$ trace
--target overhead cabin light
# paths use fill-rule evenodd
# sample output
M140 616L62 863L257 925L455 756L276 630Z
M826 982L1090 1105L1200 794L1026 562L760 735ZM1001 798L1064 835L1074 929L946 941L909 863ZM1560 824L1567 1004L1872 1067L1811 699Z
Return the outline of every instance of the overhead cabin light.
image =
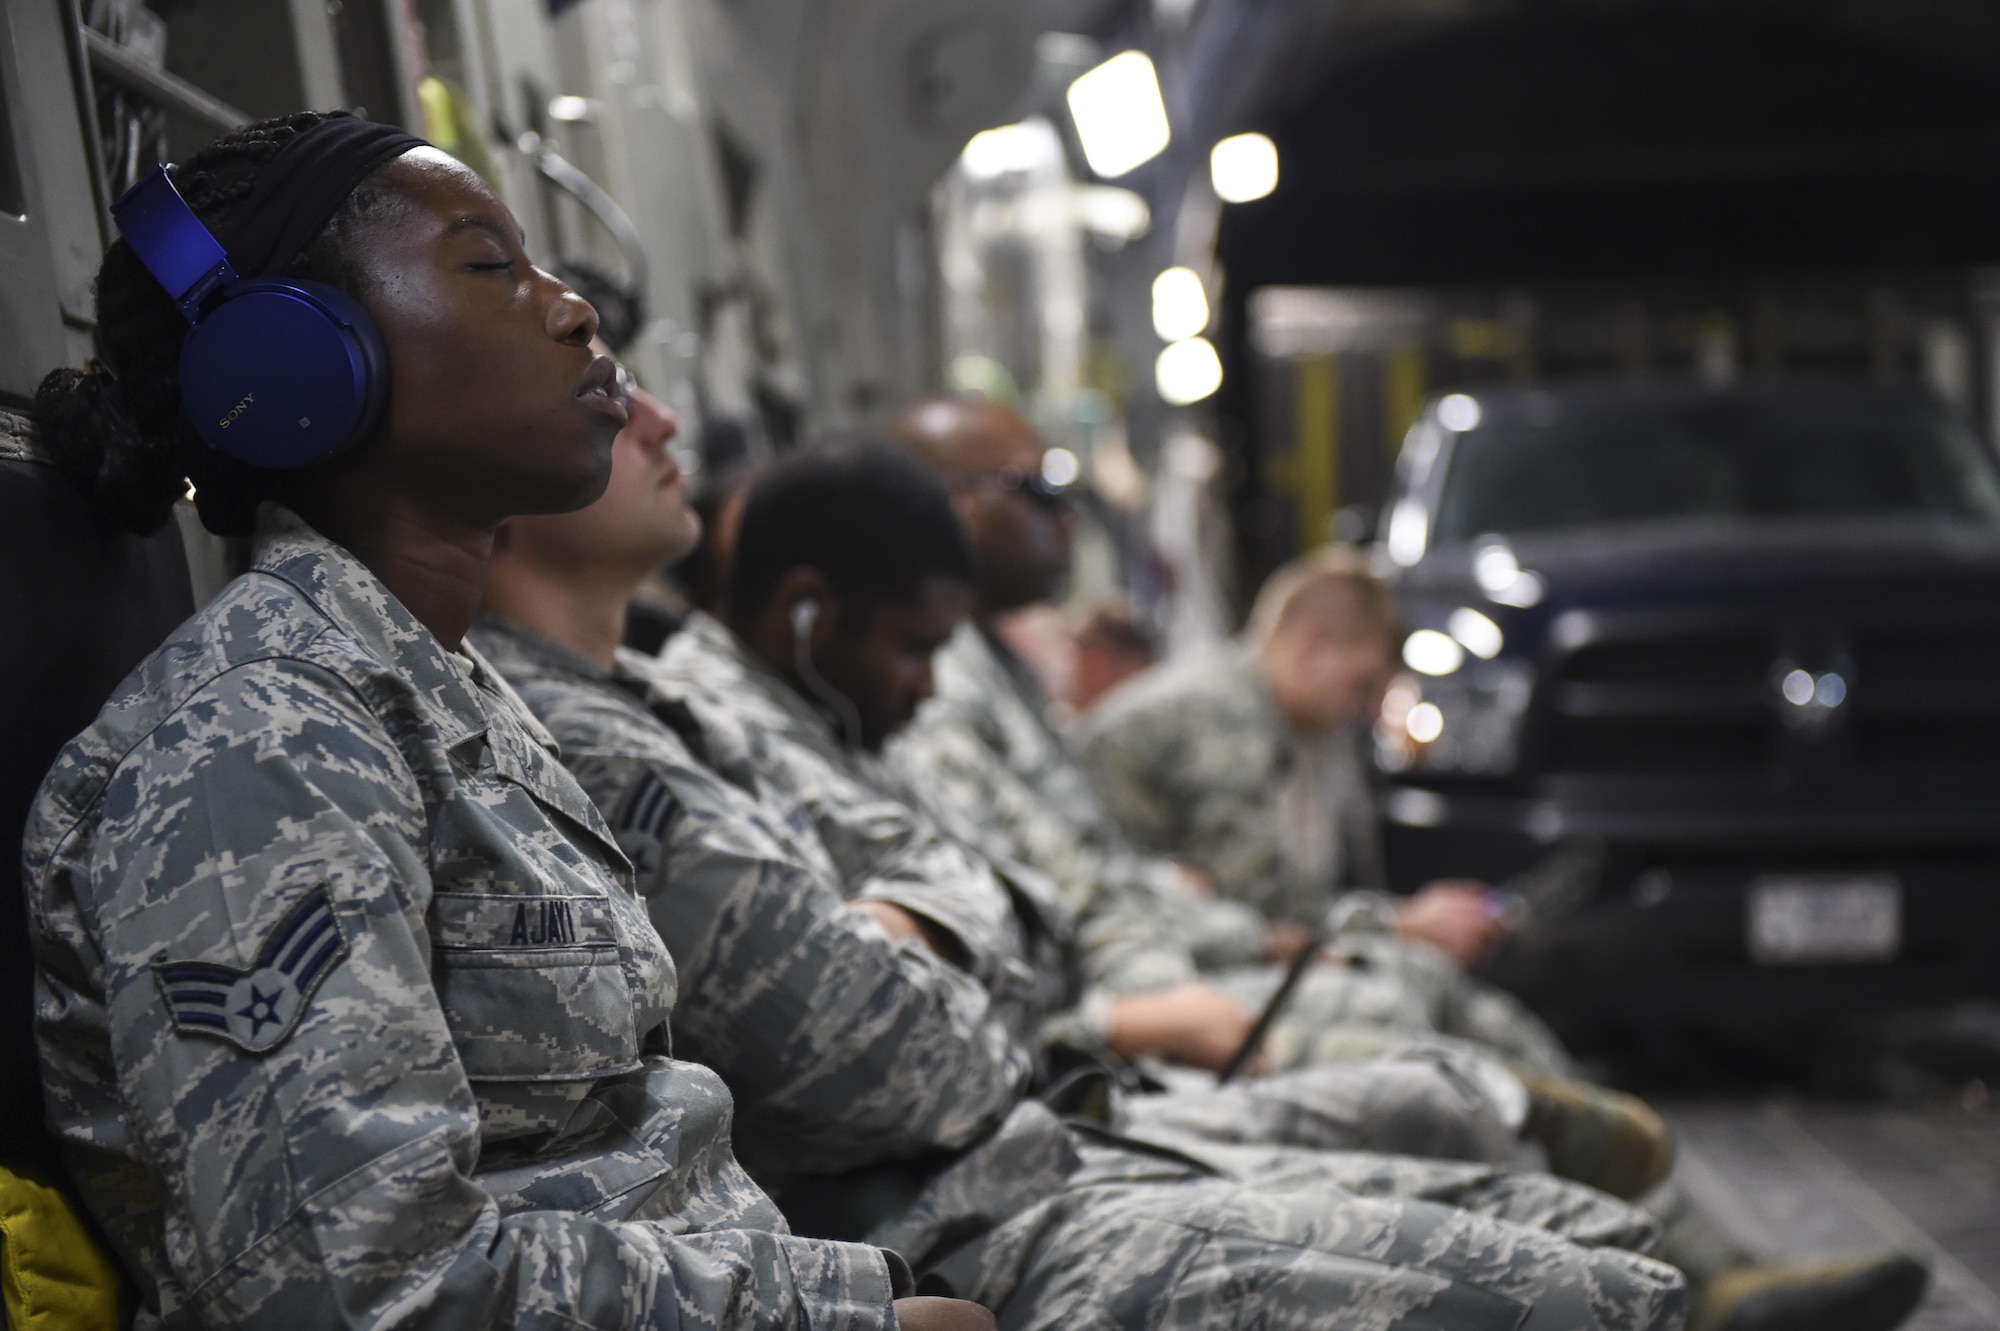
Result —
M1385 540L1386 550L1391 561L1402 567L1412 567L1423 559L1428 543L1428 515L1421 501L1411 498L1398 500L1391 510Z
M593 121L597 118L598 104L590 98L573 95L559 95L550 99L546 109L549 118L558 122L573 123Z
M1278 182L1278 155L1274 142L1262 133L1245 133L1220 140L1211 151L1211 181L1217 196L1227 203L1245 203L1266 197L1274 191Z
M1046 484L1056 490L1064 489L1076 481L1081 473L1081 463L1077 455L1066 447L1052 447L1043 454L1041 467L1042 477Z
M1173 342L1162 350L1156 360L1155 375L1157 389L1162 399L1172 406L1186 406L1209 397L1221 386L1223 370L1216 350L1206 338L1196 336Z
M1480 406L1476 399L1468 395L1460 393L1447 395L1438 403L1437 418L1446 428L1456 432L1465 432L1474 429L1479 425L1482 415Z
M1029 171L1059 151L1046 124L1022 122L985 130L973 135L961 152L960 165L966 175L975 180L991 180L1015 172Z
M1471 607L1462 607L1453 611L1447 621L1447 630L1452 638L1474 655L1484 660L1490 660L1498 655L1504 643L1503 632L1491 618Z
M1546 593L1546 585L1541 576L1533 572L1524 570L1502 591L1490 593L1490 598L1499 604L1522 609L1531 608L1541 602Z
M1404 643L1402 654L1405 665L1418 673L1438 677L1447 676L1457 671L1464 663L1465 651L1457 641L1446 633L1430 629L1420 629L1409 634Z
M1143 52L1132 50L1118 54L1071 82L1066 97L1086 160L1094 174L1107 179L1122 176L1158 155L1171 141L1171 131L1154 64Z
M1405 720L1405 729L1409 738L1419 744L1433 743L1441 737L1444 731L1444 717L1440 708L1433 702L1420 702L1410 709Z
M1175 342L1202 334L1209 324L1210 310L1202 280L1193 270L1186 267L1172 267L1160 273L1152 283L1152 321L1157 334L1164 341Z
M1540 603L1546 593L1545 581L1537 574L1521 568L1512 549L1503 542L1495 541L1480 548L1473 558L1473 577L1490 599L1499 604L1517 608L1530 608Z
M1142 196L1128 189L1104 185L1077 185L1071 191L1076 222L1086 230L1109 241L1123 243L1138 239L1148 232L1151 222L1150 209Z
M1521 571L1517 558L1511 548L1505 544L1496 542L1482 547L1475 555L1473 565L1475 579L1483 590L1490 594L1505 591L1519 576Z

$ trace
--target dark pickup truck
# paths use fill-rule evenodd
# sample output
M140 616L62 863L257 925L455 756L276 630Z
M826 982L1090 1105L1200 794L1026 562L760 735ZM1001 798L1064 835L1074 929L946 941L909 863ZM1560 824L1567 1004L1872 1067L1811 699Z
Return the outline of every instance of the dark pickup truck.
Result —
M1380 544L1412 629L1376 735L1392 861L1406 882L1449 873L1504 881L1539 864L1572 867L1521 878L1543 897L1497 974L1586 1045L1679 1029L1768 1035L1904 1005L2000 994L2000 469L1980 436L1959 415L1919 393L1813 383L1723 389L1628 383L1454 394L1434 402L1405 442Z

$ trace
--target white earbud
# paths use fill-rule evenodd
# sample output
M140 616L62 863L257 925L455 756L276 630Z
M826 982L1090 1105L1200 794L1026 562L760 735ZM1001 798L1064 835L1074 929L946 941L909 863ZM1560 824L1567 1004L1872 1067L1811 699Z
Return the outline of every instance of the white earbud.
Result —
M834 713L849 744L859 748L863 741L860 715L852 700L825 680L819 673L812 660L811 634L821 607L816 598L807 598L794 605L790 612L795 670L806 690Z

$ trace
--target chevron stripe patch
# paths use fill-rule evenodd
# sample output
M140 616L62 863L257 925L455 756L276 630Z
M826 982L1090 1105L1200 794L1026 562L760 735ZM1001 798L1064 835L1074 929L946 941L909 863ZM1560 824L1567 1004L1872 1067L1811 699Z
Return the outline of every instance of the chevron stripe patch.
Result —
M320 886L286 913L259 950L254 968L246 971L210 962L157 961L153 966L154 977L178 1032L225 1040L252 1054L263 1054L281 1045L293 1033L313 993L349 947L326 888Z

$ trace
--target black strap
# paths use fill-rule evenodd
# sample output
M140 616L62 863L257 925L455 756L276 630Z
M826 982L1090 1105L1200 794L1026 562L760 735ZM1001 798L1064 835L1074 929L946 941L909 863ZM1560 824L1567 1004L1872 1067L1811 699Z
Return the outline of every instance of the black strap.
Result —
M1315 964L1327 941L1323 931L1314 931L1306 945L1291 962L1282 981L1265 1006L1242 1043L1218 1076L1217 1085L1226 1084L1239 1076L1254 1059L1276 1021L1283 1013L1308 968Z

